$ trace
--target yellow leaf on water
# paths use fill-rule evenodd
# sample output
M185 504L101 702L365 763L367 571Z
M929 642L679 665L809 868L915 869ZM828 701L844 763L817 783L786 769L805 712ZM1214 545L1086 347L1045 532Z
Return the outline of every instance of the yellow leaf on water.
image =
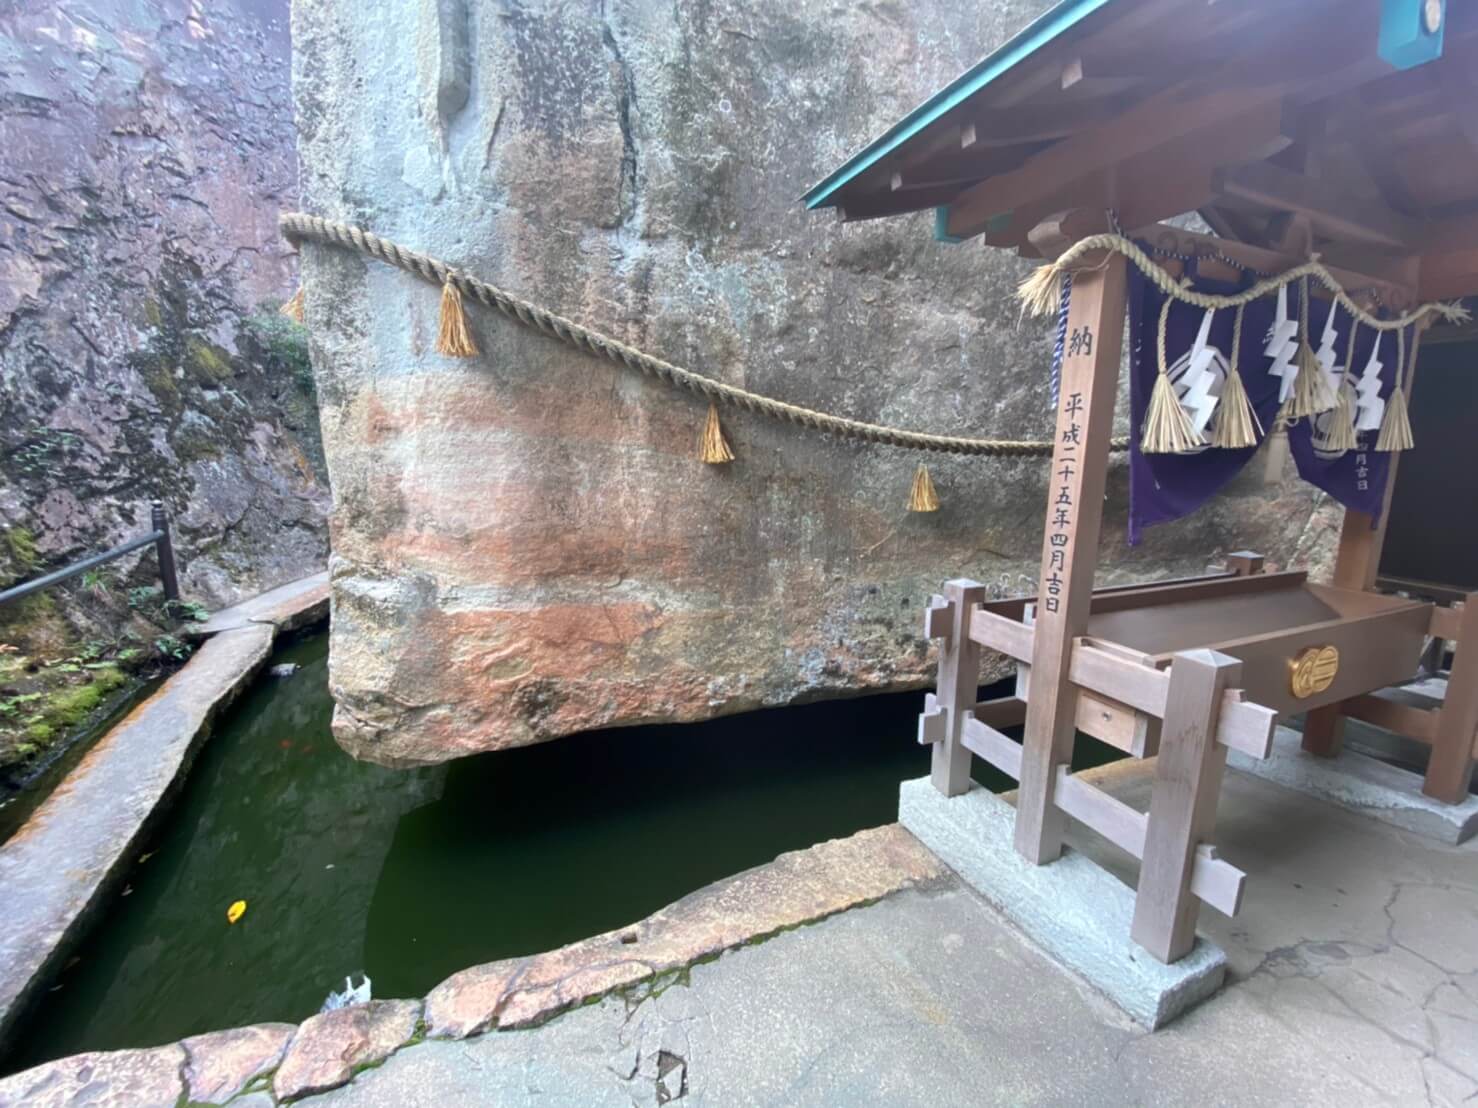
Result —
M226 913L229 924L235 924L242 916L246 910L248 903L244 900L237 900L231 904Z

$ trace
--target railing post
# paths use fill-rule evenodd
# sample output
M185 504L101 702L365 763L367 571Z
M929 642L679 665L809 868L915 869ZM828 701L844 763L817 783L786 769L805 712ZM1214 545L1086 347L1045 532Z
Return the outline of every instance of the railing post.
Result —
M152 502L151 511L152 529L160 533L156 541L157 560L164 593L166 601L177 602L180 598L177 571L167 513L161 501L156 500Z
M965 714L974 710L977 700L980 672L981 647L970 639L971 613L986 599L986 586L972 580L956 579L945 583L943 598L936 597L926 622L926 635L939 638L937 692L920 724L921 739L933 741L931 780L936 789L948 797L964 794L970 787L970 753L962 743Z
M1160 961L1170 964L1187 954L1194 945L1199 902L1190 889L1197 847L1212 836L1227 751L1215 738L1223 692L1240 681L1242 662L1212 650L1191 650L1175 654L1169 669L1170 679L1131 928L1132 939Z

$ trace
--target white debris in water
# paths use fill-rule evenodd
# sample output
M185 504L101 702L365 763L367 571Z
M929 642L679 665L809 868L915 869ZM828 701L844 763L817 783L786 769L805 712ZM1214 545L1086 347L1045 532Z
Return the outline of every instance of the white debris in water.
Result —
M371 980L367 974L363 974L361 983L357 986L353 984L351 975L345 977L345 989L342 993L330 991L319 1012L328 1012L353 1005L365 1003L372 999L371 988Z

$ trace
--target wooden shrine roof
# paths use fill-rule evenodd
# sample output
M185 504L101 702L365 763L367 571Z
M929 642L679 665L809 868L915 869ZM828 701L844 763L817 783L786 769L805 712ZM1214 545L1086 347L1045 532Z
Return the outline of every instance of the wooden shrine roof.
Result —
M1320 252L1327 262L1400 283L1428 299L1478 294L1478 2L1458 0L1064 0L906 117L804 195L809 208L834 207L850 222L934 208L937 236L953 241L983 235L987 244L1041 256L1027 234L1049 216L1066 210L1114 210L1127 231L1195 210L1224 238L1291 253Z

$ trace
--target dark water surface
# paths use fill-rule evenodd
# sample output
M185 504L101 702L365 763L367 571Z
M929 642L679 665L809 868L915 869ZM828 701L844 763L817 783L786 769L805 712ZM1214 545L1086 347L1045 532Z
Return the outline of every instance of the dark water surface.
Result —
M162 1044L195 1033L261 1021L298 1021L313 1013L349 973L368 972L378 997L420 997L456 970L500 958L534 953L635 921L703 885L804 846L896 820L898 783L928 771L928 753L914 742L921 693L880 696L740 715L705 723L605 731L421 770L397 771L353 761L329 734L325 636L290 647L273 658L303 665L292 678L260 680L231 711L204 750L157 840L81 947L79 959L23 1023L23 1038L0 1066L4 1073L78 1051ZM977 763L977 776L990 787L1005 788L1007 780ZM226 908L238 898L249 902L243 919L230 926Z

